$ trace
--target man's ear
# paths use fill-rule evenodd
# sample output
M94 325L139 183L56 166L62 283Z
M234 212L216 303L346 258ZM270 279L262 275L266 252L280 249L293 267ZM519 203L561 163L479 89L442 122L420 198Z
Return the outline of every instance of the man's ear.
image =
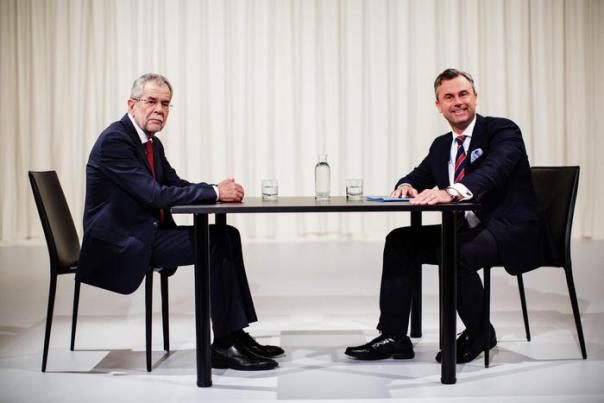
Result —
M128 111L131 112L134 107L136 100L135 102L132 98L128 99L127 103L128 107Z
M435 101L435 105L439 112L442 113L441 106L438 99Z

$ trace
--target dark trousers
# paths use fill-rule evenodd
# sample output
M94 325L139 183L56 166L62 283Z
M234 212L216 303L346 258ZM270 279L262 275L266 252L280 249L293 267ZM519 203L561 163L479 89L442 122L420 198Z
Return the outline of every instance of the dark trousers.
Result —
M417 227L406 227L395 229L387 236L384 250L380 297L380 318L377 328L383 333L407 334L412 296L415 291L416 278L419 274L417 264L440 264L441 225ZM457 237L459 249L458 256L459 260L457 282L457 312L472 337L478 337L482 332L484 302L483 297L483 286L477 270L487 265L494 265L500 260L496 241L491 232L481 225L477 227L459 231Z
M210 225L210 267L211 297L211 314L214 337L221 337L246 327L257 319L247 279L243 260L239 230L231 226L222 226ZM170 267L192 265L194 261L193 242L193 228L185 226L166 229L160 229L154 243L151 264L155 267Z

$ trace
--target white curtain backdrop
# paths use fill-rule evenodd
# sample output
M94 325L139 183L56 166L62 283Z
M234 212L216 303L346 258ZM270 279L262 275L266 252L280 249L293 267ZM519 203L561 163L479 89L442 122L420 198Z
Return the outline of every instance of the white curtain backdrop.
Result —
M604 141L595 124L604 95L604 1L592 0L464 0L239 0L152 0L0 0L0 145L0 240L9 241L43 236L27 178L27 170L57 170L80 232L85 188L85 166L89 151L100 131L124 114L132 80L146 72L164 73L174 85L173 111L161 136L172 164L184 179L215 182L232 175L247 188L247 196L259 196L261 178L278 178L280 195L313 195L315 165L318 153L326 153L332 169L332 195L343 195L345 178L363 177L366 194L386 194L398 179L423 159L433 138L449 129L434 107L433 80L447 66L471 71L477 82L480 114L510 117L521 126L532 165L580 165L582 170L574 230L575 236L604 239L604 189L602 185ZM383 238L389 229L409 221L404 214L358 214L334 215L231 216L228 221L238 226L247 239Z

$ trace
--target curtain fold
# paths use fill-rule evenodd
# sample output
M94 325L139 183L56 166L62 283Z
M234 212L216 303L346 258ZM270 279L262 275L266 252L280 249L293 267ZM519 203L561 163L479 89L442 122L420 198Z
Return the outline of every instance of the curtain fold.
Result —
M85 190L85 166L89 151L100 131L124 114L132 80L146 72L164 73L174 85L173 111L161 136L172 164L181 176L193 181L217 182L231 175L244 185L248 196L260 196L260 179L278 178L280 195L314 195L314 168L318 154L328 153L333 195L343 195L345 178L363 177L365 195L387 194L397 180L422 160L434 138L449 129L434 107L433 80L447 66L467 70L476 77L480 114L511 117L522 128L531 165L580 165L582 169L574 232L575 236L604 239L603 189L598 176L604 172L604 136L597 136L597 118L604 91L604 3L597 0L312 0L178 0L80 0L0 0L0 137L2 148L0 183L0 242L42 237L42 232L26 177L27 170L57 170L80 232ZM393 227L408 223L408 216L399 214L332 214L310 215L231 216L228 221L239 227L246 239L331 239L336 238L381 239ZM425 222L438 222L439 217L427 214Z

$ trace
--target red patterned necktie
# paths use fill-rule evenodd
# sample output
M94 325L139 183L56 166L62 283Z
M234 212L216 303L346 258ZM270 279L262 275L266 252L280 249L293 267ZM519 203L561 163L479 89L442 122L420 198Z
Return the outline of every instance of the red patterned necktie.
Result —
M146 153L148 162L150 166L153 177L156 179L156 176L154 162L153 144L152 140L150 140L146 142ZM164 210L160 208L160 222L163 222L164 216Z
M461 135L456 137L457 147L457 151L455 163L454 183L457 183L461 181L465 175L464 169L465 165L466 153L464 148L463 143L465 139L465 136Z

